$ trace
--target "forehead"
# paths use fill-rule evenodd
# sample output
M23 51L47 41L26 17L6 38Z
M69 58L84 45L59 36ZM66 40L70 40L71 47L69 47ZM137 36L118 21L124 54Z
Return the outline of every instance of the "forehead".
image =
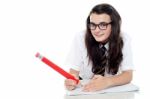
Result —
M100 14L92 13L90 16L90 22L93 22L99 24L97 23L104 22L110 22L111 20L110 16L109 15L104 13L105 14Z

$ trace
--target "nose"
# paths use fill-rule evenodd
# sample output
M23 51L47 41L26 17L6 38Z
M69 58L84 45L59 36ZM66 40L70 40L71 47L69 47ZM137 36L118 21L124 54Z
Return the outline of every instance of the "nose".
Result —
M100 32L100 30L98 26L95 28L95 32Z

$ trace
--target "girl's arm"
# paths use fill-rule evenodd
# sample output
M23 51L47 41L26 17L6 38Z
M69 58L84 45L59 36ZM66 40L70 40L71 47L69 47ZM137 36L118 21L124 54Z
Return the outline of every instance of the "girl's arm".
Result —
M123 71L121 74L114 76L106 78L108 79L108 81L110 87L113 86L121 85L126 84L131 82L133 73L132 74L132 70L127 70L129 71Z
M104 89L115 86L120 85L126 84L130 82L131 82L132 78L132 70L127 70L129 71L125 71L118 75L117 75L110 77L104 77L100 75L94 75L94 76L89 83L84 86L84 91L95 91Z

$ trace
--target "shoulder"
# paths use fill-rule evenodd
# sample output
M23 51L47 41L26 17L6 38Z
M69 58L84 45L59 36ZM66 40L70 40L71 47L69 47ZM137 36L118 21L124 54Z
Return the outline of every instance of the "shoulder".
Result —
M79 50L83 55L85 53L86 55L86 51L85 38L86 32L85 31L81 31L81 32L76 33L74 39L74 45L73 43L74 49Z
M85 36L86 32L85 31L81 31L75 34L75 39L82 40L86 37Z
M130 35L126 33L122 33L122 37L124 42L123 51L122 49L123 55L123 60L121 64L121 70L123 71L130 70L134 70L133 58L132 60L133 56L132 55L132 51L131 40L132 40Z
M124 44L123 47L123 54L126 55L129 51L130 53L132 49L131 45L131 42L132 40L130 35L126 33L122 33L121 35L123 39Z
M122 33L121 34L123 41L124 45L123 46L123 51L127 50L128 48L128 50L131 49L131 45L132 39L130 35L124 32Z
M79 45L82 46L84 46L85 42L85 36L86 32L85 31L81 31L81 32L76 33L74 38L74 42Z
M125 44L131 42L132 39L131 39L130 35L124 32L122 32L121 35Z

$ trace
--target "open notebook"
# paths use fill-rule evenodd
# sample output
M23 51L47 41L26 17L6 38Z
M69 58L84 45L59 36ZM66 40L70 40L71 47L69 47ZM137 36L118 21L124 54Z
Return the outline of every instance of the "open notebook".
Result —
M110 93L126 92L137 91L140 89L135 85L131 83L128 84L119 86L117 86L113 87L99 91L93 92L86 92L82 91L83 88L81 87L77 87L75 90L69 91L66 92L66 95L82 95L95 94ZM86 84L89 80L85 80L81 81L82 86L83 85Z

